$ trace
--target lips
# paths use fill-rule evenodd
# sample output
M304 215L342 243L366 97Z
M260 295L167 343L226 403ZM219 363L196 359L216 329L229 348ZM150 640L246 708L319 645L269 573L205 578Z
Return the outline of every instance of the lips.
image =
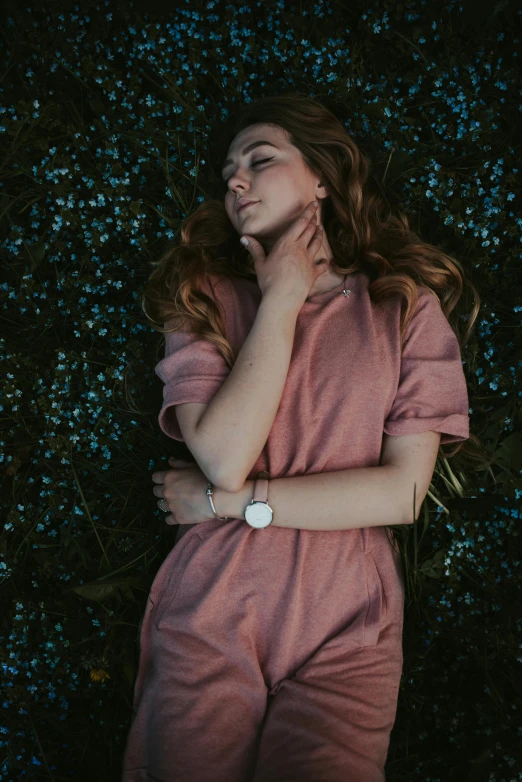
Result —
M245 204L237 210L237 213L241 212L244 209L257 203L259 202L250 202L246 204Z

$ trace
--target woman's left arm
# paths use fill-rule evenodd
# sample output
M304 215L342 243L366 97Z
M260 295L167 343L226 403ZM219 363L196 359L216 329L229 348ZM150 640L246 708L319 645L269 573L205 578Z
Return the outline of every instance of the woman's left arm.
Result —
M334 530L378 526L399 525L413 522L413 493L410 501L406 503L406 494L402 471L397 465L386 464L379 466L352 468L339 471L270 479L268 486L268 503L273 511L273 526L313 530ZM171 514L165 517L166 524L190 524L199 523L215 518L206 491L208 481L198 466L178 460L169 460L172 470L153 473L154 494L161 499L158 504L167 503ZM233 493L213 485L213 501L218 515L245 520L245 509L253 498L254 480L247 480L239 491ZM425 493L416 495L417 516Z
M297 476L270 479L268 485L268 503L274 514L272 526L312 530L335 530L379 526L392 526L412 523L419 518L421 506L429 489L438 453L441 436L439 432L428 431L402 436L384 435L379 465ZM206 493L207 479L197 465L177 460L168 460L173 470L155 473L152 479L159 485L154 488L155 495L166 499L173 515L166 518L166 522L186 524L202 522L214 517ZM245 509L253 498L254 480L248 479L238 492L230 492L217 487L213 487L213 501L218 515L245 520Z
M270 479L268 486L268 502L274 513L273 526L313 530L336 530L380 526L391 526L414 523L419 517L421 506L429 490L439 450L441 434L433 430L399 436L383 434L379 466L362 467L307 475ZM217 514L244 518L244 509L253 497L254 480L247 480L240 492L233 494L217 489L215 501Z
M394 465L382 465L370 467L354 468L339 471L272 479L268 483L268 503L274 513L272 526L312 530L335 530L379 526L401 525L413 522L413 496L408 504L409 514L406 507L404 487L399 468ZM253 497L254 480L247 480L240 491L233 493L215 487L213 498L217 514L245 520L244 510ZM417 502L418 510L420 497Z

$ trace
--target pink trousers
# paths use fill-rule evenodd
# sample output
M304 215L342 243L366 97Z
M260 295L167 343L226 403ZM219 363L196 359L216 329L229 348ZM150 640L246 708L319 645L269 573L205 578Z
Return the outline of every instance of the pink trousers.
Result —
M123 760L122 782L382 782L391 732L395 720L403 660L402 639L404 607L404 582L398 549L387 540L385 527L323 532L271 527L256 531L243 520L225 521L213 519L188 529L166 557L152 584L140 632L140 662L134 691L133 716Z

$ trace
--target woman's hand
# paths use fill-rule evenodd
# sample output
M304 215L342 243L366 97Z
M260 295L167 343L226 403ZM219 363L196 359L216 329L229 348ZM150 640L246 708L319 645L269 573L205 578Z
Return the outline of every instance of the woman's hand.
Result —
M267 256L260 241L247 234L242 237L248 240L248 249L253 260L259 286L264 297L270 292L275 291L284 295L285 299L295 299L300 307L302 307L316 281L328 268L328 260L322 256L316 260L317 255L321 255L321 249L324 233L318 217L318 202L310 202L275 243Z
M183 525L199 523L215 518L210 505L206 492L208 480L197 465L184 460L169 458L168 462L172 469L153 473L152 478L155 484L153 492L157 498L163 499L163 506L167 505L171 513L165 517L166 524L173 525L179 524Z

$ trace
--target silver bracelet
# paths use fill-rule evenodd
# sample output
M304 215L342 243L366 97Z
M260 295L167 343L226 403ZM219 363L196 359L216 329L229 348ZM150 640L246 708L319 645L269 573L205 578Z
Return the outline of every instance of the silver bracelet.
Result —
M232 520L234 517L221 517L217 514L212 497L213 495L213 489L210 481L207 485L206 493L209 499L212 510L216 518L223 520Z

